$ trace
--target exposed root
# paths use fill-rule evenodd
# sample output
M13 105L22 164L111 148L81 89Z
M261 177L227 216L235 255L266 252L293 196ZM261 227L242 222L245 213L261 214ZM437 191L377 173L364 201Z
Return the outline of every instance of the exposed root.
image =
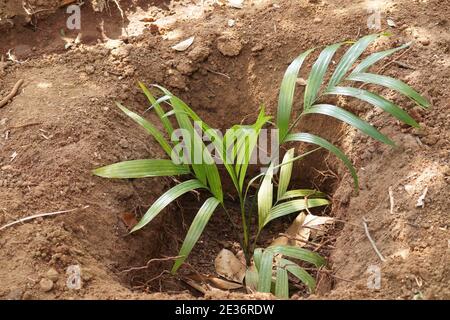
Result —
M23 222L35 219L41 217L56 215L61 214L72 212L78 210L83 210L89 207L90 206L86 206L82 208L76 208L68 210L54 212L48 213L43 213L30 216L20 219L10 223L6 224L1 227L0 226L0 231L1 231L16 224L23 223Z
M10 93L3 99L0 102L0 108L1 108L8 103L8 101L12 99L17 93L21 85L22 85L24 81L25 80L21 79L17 81L17 82L14 86Z

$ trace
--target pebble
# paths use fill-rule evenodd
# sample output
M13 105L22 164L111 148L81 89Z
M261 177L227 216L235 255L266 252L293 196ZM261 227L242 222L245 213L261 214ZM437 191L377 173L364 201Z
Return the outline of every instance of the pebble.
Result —
M56 282L58 280L59 276L59 274L57 270L53 268L51 268L47 271L46 276L47 278L54 282Z
M89 75L93 74L95 71L95 67L92 65L87 65L85 68L85 72Z
M41 290L45 292L48 292L52 290L54 285L52 280L45 278L43 278L39 283Z
M318 17L314 18L313 22L316 23L321 23L322 21L322 19Z
M128 56L129 54L129 49L125 46L120 46L116 48L111 50L111 54L113 57L120 58L124 58Z
M263 44L260 43L251 48L251 51L254 52L262 51L264 48Z
M127 140L125 139L121 139L119 142L119 146L124 149L127 149L129 146L129 144Z
M419 43L420 43L424 46L428 46L430 44L430 40L427 38L421 38L419 39Z
M242 44L239 39L238 37L230 35L223 35L217 39L217 49L225 56L233 57L239 55L242 49Z
M29 291L25 291L22 297L23 300L31 300L33 297L32 293Z

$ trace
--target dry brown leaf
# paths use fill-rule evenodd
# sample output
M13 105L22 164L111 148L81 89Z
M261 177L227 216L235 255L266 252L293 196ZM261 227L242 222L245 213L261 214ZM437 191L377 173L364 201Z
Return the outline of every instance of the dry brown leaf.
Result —
M245 276L246 267L244 262L244 265L241 260L234 255L234 253L226 249L222 249L217 256L215 260L215 268L217 273L221 276L229 280L237 282L242 283Z
M121 213L120 217L123 222L128 229L132 229L138 222L136 219L135 215L132 213L125 212L127 213Z
M242 288L242 284L221 279L213 276L196 273L194 274L190 274L185 277L186 282L201 292L204 291L209 291L213 287L222 290L233 290L237 289Z
M296 218L289 228L285 233L289 236L281 236L275 239L272 243L272 245L292 245L300 247L303 247L309 239L311 234L312 228L319 228L323 225L327 223L331 223L334 218L321 216L316 216L312 214L306 214L302 211Z
M209 289L207 285L203 284L189 278L190 277L186 277L182 279L186 284L187 284L198 291L204 294L208 291L209 291Z

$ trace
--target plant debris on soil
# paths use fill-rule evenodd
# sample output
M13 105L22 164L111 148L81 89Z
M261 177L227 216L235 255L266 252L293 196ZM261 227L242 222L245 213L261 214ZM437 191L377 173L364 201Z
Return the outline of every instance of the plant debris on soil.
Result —
M234 123L253 120L262 102L272 115L276 107L279 85L286 67L298 54L310 48L357 38L381 30L370 30L366 22L371 13L365 0L242 1L242 8L228 5L226 1L116 1L87 1L81 7L81 30L69 30L66 25L68 1L29 1L26 11L19 1L0 1L0 101L8 96L0 111L0 226L40 213L82 209L59 215L37 217L0 230L0 299L109 299L272 298L266 294L247 294L244 290L232 292L214 290L201 294L183 281L183 276L193 272L215 276L214 260L223 247L237 254L237 240L223 212L217 211L178 276L171 276L168 272L200 202L195 194L187 194L178 204L167 209L149 226L131 235L127 232L154 201L173 181L164 177L123 181L102 179L91 174L91 169L114 162L163 156L156 143L113 105L117 101L141 114L149 107L136 82L162 84L186 101L206 122L221 130ZM396 141L396 149L383 145L329 119L318 117L305 126L340 145L352 158L361 181L361 191L354 193L351 178L341 163L327 152L318 152L295 166L298 186L316 187L332 196L333 205L325 214L334 218L333 228L313 241L323 245L319 251L328 259L328 269L314 272L319 286L312 296L300 286L292 298L331 299L450 299L450 162L450 39L449 24L450 2L437 0L421 1L383 1L379 8L381 28L393 34L377 41L372 49L390 48L413 41L411 48L375 66L384 74L397 77L415 88L432 102L430 110L422 110L407 99L380 88L380 93L407 109L421 125L420 130L402 126L385 114L349 99L341 99L339 103L368 121ZM262 240L268 244L285 232L294 219L286 218L266 230ZM8 95L21 78L24 82L12 96ZM386 260L382 262L374 245ZM150 113L147 118L158 124Z

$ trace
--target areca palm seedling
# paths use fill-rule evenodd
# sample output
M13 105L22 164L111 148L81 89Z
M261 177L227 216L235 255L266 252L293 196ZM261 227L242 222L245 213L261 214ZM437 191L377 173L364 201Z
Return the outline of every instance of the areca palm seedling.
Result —
M262 230L275 219L315 207L325 206L330 203L322 192L310 189L289 189L294 162L321 148L328 150L340 159L351 172L356 190L358 186L358 177L350 159L337 147L322 137L306 132L294 132L297 124L308 114L319 114L335 118L386 144L394 146L393 142L374 127L356 115L338 106L321 102L326 96L348 96L358 99L383 110L402 122L417 128L417 123L408 113L392 102L374 92L364 89L361 85L371 84L391 89L409 98L425 109L430 102L401 80L367 71L372 65L409 45L373 53L360 59L370 44L381 36L376 34L363 37L355 42L344 42L326 46L312 65L304 92L301 106L294 108L294 95L298 74L304 62L315 49L308 50L298 56L287 68L280 87L276 120L273 124L262 106L255 123L248 125L235 125L222 136L203 121L186 103L166 89L156 84L152 87L160 93L155 97L146 86L139 84L167 133L162 132L142 117L118 103L119 108L155 138L170 159L149 159L126 161L95 169L93 174L108 178L136 178L184 175L190 178L174 186L155 201L132 231L137 231L149 223L178 197L195 189L203 189L210 195L199 209L188 231L172 269L173 274L179 269L200 237L212 214L220 207L228 213L224 200L222 178L216 162L223 164L234 186L241 212L242 234L241 245L245 255L248 269L244 283L262 292L274 292L278 297L285 298L289 297L289 276L298 278L312 291L315 285L314 278L300 265L299 260L319 267L325 264L325 259L316 253L296 246L274 245L264 248L258 248L258 238ZM273 159L266 171L250 179L247 172L262 129L271 125L278 129L278 148L284 143L297 141L317 145L316 149L297 155L294 148L287 151L280 165ZM339 48L350 45L333 69L329 66ZM169 141L166 137L172 135L180 128L183 141ZM248 208L247 204L252 195L256 205ZM202 135L211 141L212 148L205 145ZM257 222L253 229L251 217L255 215ZM250 186L256 186L256 192L251 195ZM277 176L278 185L273 184ZM256 231L252 238L251 229Z

